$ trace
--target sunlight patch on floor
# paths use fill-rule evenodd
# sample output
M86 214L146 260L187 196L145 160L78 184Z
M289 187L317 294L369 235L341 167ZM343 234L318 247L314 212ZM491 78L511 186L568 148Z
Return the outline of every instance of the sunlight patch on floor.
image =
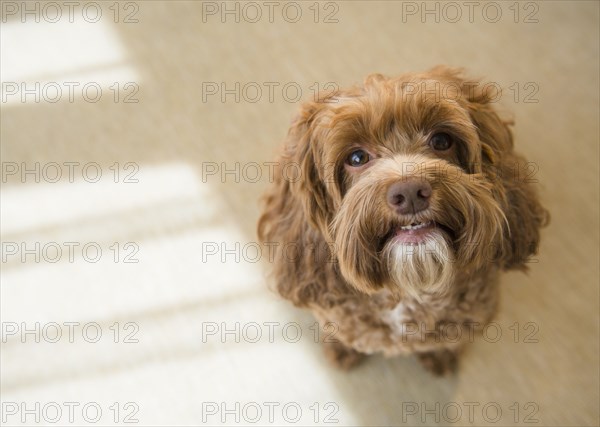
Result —
M3 107L23 103L73 101L82 97L93 99L105 97L124 96L127 83L139 84L140 80L139 75L128 62L124 49L111 26L103 21L91 24L80 19L70 23L67 19L55 23L28 21L3 23L0 27L0 47L2 54L0 68Z

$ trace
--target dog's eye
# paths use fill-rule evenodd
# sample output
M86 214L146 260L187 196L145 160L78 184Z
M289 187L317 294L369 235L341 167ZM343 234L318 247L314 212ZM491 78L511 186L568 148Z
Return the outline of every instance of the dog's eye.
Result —
M429 144L433 150L439 151L443 151L447 150L452 146L453 142L452 137L446 133L436 133L429 139Z
M363 165L367 163L370 159L369 154L363 150L354 150L348 157L346 161L347 164L353 167L358 167Z

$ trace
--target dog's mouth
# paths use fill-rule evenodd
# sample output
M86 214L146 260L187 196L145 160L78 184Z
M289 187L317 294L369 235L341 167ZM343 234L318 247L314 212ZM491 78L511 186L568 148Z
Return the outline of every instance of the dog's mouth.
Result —
M395 244L412 245L417 245L425 243L429 235L437 231L440 231L447 235L447 238L454 243L455 237L455 233L447 226L431 219L426 219L424 220L417 220L407 224L398 224L392 227L390 232L385 235L381 240L379 249L382 250L385 245L390 241L393 240Z
M416 245L424 242L429 234L434 231L436 227L436 223L429 219L428 221L416 222L406 225L397 227L394 231L394 236L392 237L394 241L401 244Z
M399 230L397 230L397 233L402 233L406 232L409 233L413 233L424 228L426 228L424 229L430 228L435 225L434 221L428 220L430 221L418 222L414 222L408 225L402 226L399 227Z

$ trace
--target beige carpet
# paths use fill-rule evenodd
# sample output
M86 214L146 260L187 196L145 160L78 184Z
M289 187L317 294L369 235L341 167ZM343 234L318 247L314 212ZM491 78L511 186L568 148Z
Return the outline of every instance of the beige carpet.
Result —
M62 410L57 425L88 425L100 409L99 426L138 420L140 425L290 424L379 425L576 425L599 425L599 80L599 2L496 2L502 15L480 3L472 12L461 2L462 15L442 3L349 1L341 2L253 3L139 1L119 4L102 3L102 16L94 23L97 11L76 6L72 23L66 5L61 18L45 2L22 22L20 2L4 2L1 28L2 262L1 301L3 329L1 379L2 415L6 425L49 423ZM268 183L268 166L298 105L295 97L310 98L314 90L360 82L370 72L393 74L424 69L440 63L463 67L506 88L499 105L515 118L518 149L538 166L535 175L553 219L529 274L511 273L502 277L502 308L497 320L502 337L478 337L465 353L457 376L434 380L411 358L387 360L376 356L350 374L330 369L314 339L311 318L267 291L265 260L257 260L254 233L259 197ZM420 15L423 7L440 9L440 23L433 14ZM65 322L75 322L72 338ZM34 90L24 95L22 81ZM220 14L225 7L241 14ZM22 179L22 167L33 170Z

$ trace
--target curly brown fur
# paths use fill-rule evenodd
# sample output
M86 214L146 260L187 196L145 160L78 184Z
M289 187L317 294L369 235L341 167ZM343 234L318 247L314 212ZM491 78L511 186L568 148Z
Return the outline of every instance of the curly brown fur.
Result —
M498 302L497 275L501 269L525 269L528 258L537 251L541 228L549 219L526 175L528 163L514 151L510 123L502 120L493 109L490 95L475 82L464 78L461 70L439 67L422 74L406 74L392 79L373 74L361 85L304 104L291 128L275 171L275 182L265 197L265 207L257 228L260 240L275 250L274 277L278 292L298 306L310 308L321 323L333 322L337 327L336 339L342 343L328 352L344 367L352 366L356 358L353 352L395 354L421 353L434 372L447 372L431 355L444 355L438 360L451 361L466 339L446 340L443 332L431 333L447 325L462 326L475 322L482 326L493 317ZM359 149L369 160L360 165L347 161ZM427 207L417 209L411 197L425 198ZM432 142L436 138L449 142L450 147L442 150ZM390 192L397 182L401 189L399 195ZM410 185L419 187L417 192L405 189ZM408 230L417 223L423 230ZM412 206L404 205L407 193Z

